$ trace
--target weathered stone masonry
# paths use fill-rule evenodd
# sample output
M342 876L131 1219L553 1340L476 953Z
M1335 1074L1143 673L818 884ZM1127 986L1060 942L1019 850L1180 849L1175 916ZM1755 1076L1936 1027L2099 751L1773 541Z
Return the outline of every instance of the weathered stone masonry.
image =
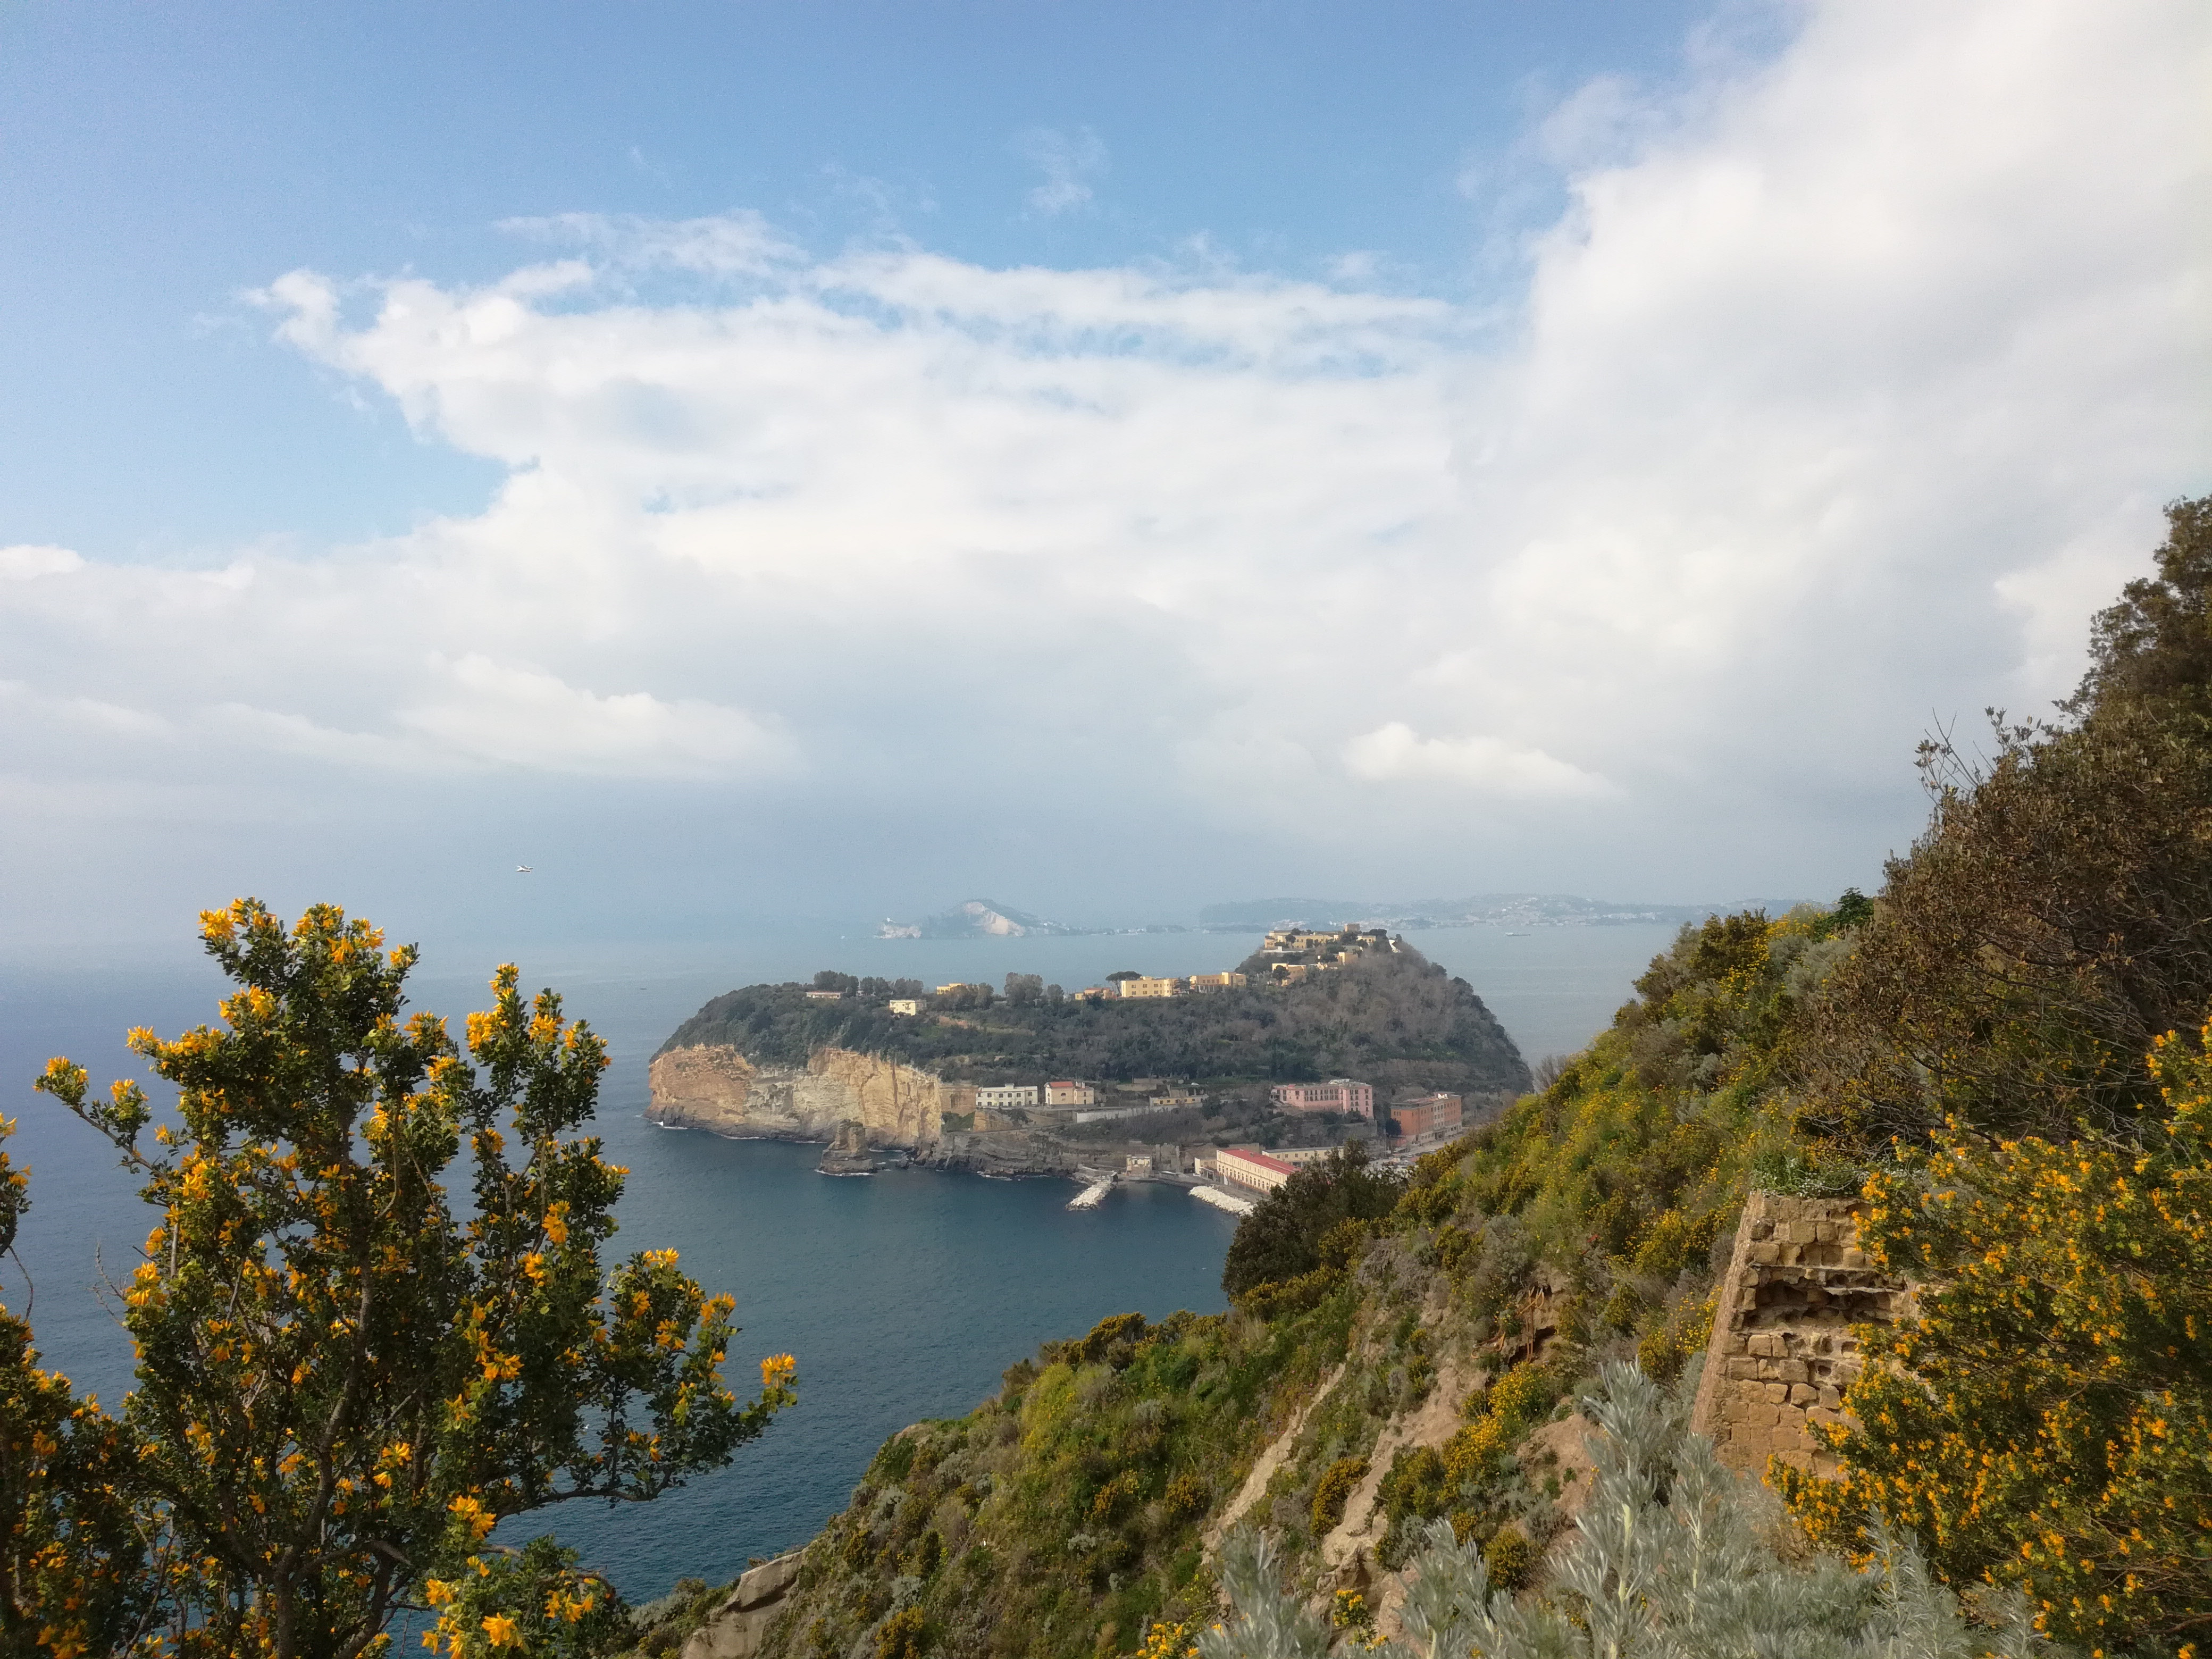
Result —
M1815 1445L1813 1425L1844 1422L1840 1395L1864 1363L1851 1325L1892 1323L1909 1312L1911 1286L1873 1269L1856 1244L1858 1200L1808 1199L1754 1192L1747 1200L1727 1271L1717 1289L1715 1322L1692 1418L1693 1429L1711 1437L1723 1462L1757 1475L1772 1454L1824 1474L1833 1473L1832 1461Z

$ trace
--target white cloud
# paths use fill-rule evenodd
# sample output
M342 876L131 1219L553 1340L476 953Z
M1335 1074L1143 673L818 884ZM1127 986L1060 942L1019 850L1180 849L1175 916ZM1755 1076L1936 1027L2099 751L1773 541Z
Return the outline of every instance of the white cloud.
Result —
M399 723L464 756L528 768L619 776L709 776L735 769L752 772L782 765L789 759L786 744L744 712L691 697L665 701L642 690L600 696L543 672L501 665L472 653L451 665L446 696L398 711Z
M1449 738L1421 737L1405 723L1395 720L1350 741L1342 750L1346 770L1361 781L1437 782L1510 799L1589 799L1616 793L1605 780L1539 750L1522 748L1483 734Z
M907 246L810 258L753 215L678 224L573 215L518 226L561 252L481 286L412 276L362 286L296 271L268 288L280 337L449 446L509 469L484 509L324 556L240 556L210 571L78 560L61 549L7 550L0 659L49 704L0 704L0 720L35 747L70 698L161 718L191 753L277 756L298 768L727 783L915 833L977 834L1005 801L1046 846L1209 823L1234 836L1343 845L1343 813L1272 809L1387 780L1401 863L1447 886L1468 861L1623 891L1784 890L1849 845L1873 856L1911 829L1911 743L1932 716L2062 695L2078 668L2087 611L2144 563L2163 499L2206 487L2206 291L2192 219L2209 173L2192 90L2212 68L2204 13L2157 1L1998 0L1915 9L1829 0L1770 64L1723 58L1695 87L1655 97L1610 82L1564 105L1546 137L1569 162L1570 213L1535 240L1516 326L1451 303L1289 280L1202 266L994 270ZM128 722L82 716L42 753L85 774L125 764ZM1103 166L1073 139L1060 151L1072 192ZM644 270L694 289L642 301L626 284Z
M0 580L30 580L40 577L67 574L82 567L82 556L70 549L47 545L20 544L0 547Z
M1103 143L1087 126L1072 133L1042 127L1026 130L1015 139L1014 149L1043 173L1043 181L1026 193L1025 199L1030 208L1050 217L1090 206L1095 195L1091 181L1107 172L1108 155Z

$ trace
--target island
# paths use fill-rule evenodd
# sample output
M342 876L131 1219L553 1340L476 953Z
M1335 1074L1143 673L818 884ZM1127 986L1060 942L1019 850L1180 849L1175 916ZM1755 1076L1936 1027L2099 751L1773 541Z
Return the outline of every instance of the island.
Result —
M1498 1112L1532 1085L1524 1059L1473 989L1384 930L1291 928L1268 934L1262 948L1231 970L1187 977L1151 976L1133 969L1075 991L1013 973L1000 987L863 978L824 969L810 983L755 984L713 999L669 1036L650 1062L651 1117L663 1125L721 1134L832 1142L829 1173L863 1173L884 1155L995 1175L1064 1175L1144 1164L1157 1174L1184 1174L1211 1149L1237 1144L1271 1149L1364 1138L1383 1150L1452 1133Z

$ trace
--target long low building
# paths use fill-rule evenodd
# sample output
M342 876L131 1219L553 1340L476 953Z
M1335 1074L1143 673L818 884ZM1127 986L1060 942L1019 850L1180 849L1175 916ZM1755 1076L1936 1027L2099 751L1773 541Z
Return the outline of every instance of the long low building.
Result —
M1374 1092L1371 1085L1340 1077L1323 1083L1278 1085L1270 1092L1278 1109L1303 1112L1334 1112L1372 1119L1374 1115Z
M1274 1190L1284 1185L1295 1172L1295 1166L1253 1147L1229 1147L1218 1153L1214 1160L1216 1170L1222 1180L1263 1192Z
M975 1105L980 1109L1035 1109L1039 1103L1039 1089L1033 1085L1004 1085L981 1087L975 1091Z

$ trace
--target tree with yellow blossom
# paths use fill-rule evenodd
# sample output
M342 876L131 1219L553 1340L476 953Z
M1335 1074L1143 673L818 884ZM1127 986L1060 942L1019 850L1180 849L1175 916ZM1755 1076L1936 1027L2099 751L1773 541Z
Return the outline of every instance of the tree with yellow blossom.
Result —
M2130 1139L1983 1139L1954 1127L1929 1152L1869 1181L1861 1242L1880 1266L1925 1284L1914 1320L1869 1335L1871 1363L1844 1398L1857 1425L1828 1436L1843 1471L1832 1480L1778 1467L1771 1473L1819 1541L1850 1548L1869 1516L1911 1528L1947 1579L2018 1584L2047 1632L2101 1652L2212 1653L2212 1022L2191 1042L2170 1034L2148 1059L2160 1095L2158 1118Z
M39 1369L30 1325L9 1310L0 1306L0 1655L88 1655L125 1648L151 1610L144 1578L144 1552L128 1494L133 1465L119 1425L75 1395L66 1377ZM28 1198L27 1176L0 1152L0 1254L10 1249ZM15 1133L14 1121L0 1117L0 1141Z
M548 1540L513 1553L487 1542L501 1519L574 1499L643 1501L726 1462L795 1397L787 1356L763 1366L761 1393L742 1405L721 1379L733 1304L681 1273L674 1250L644 1250L608 1272L601 1261L624 1176L580 1130L594 1111L605 1046L548 991L526 1002L512 965L495 975L492 1008L469 1017L462 1042L434 1014L405 1012L403 987L417 954L331 906L313 908L289 930L256 900L203 915L205 947L240 988L220 1004L223 1024L164 1041L141 1029L131 1042L179 1092L176 1127L160 1123L136 1084L92 1097L82 1067L55 1060L38 1085L113 1140L161 1216L122 1301L139 1366L120 1425L134 1444L131 1492L150 1541L143 1563L161 1651L341 1659L382 1649L394 1620L411 1610L439 1618L428 1642L445 1655L592 1652L617 1628L613 1592ZM465 1145L469 1188L458 1196L444 1183Z

